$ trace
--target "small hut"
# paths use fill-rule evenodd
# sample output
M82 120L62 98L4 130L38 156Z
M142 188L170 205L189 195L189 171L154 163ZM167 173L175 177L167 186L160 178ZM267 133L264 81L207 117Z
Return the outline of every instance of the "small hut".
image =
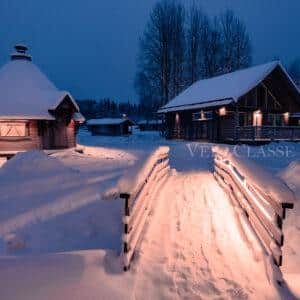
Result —
M140 131L162 131L162 127L163 123L162 120L156 119L152 119L154 120L141 120L138 124Z
M97 119L91 119L87 121L87 126L89 131L91 131L92 135L105 135L114 136L123 135L127 135L131 134L131 128L134 124L132 121L126 118L101 118Z
M58 90L54 85L40 70L32 61L31 56L27 54L27 47L23 45L15 45L16 52L11 55L11 60L0 69L0 152L2 155L6 153L36 149L57 149L75 147L76 143L76 133L79 125L84 119L80 113L79 108L75 101L69 92Z

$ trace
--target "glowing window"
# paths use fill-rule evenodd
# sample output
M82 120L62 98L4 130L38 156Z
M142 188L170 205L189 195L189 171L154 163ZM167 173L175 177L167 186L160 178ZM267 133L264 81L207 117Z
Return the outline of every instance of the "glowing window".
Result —
M23 137L28 135L27 124L25 123L14 123L8 122L10 123L0 123L0 136L3 137Z

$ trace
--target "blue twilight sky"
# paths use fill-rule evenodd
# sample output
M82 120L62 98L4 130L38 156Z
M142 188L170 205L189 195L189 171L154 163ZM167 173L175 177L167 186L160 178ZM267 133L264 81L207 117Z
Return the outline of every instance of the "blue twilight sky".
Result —
M119 101L135 100L136 96L133 85L138 45L138 39L142 32L152 7L156 0L72 0L0 0L0 66L6 62L14 44L18 42L26 43L30 48L33 59L58 87L69 91L77 98L89 98L111 97ZM209 15L215 15L227 8L232 8L236 13L246 24L251 37L254 50L254 64L261 63L278 56L286 65L295 58L300 56L300 0L197 0ZM187 3L192 0L182 0Z

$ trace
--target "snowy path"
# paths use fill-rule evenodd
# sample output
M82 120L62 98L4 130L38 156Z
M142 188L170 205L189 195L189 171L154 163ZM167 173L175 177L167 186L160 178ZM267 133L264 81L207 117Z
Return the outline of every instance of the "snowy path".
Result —
M160 191L157 198L154 211L145 234L137 261L133 266L135 281L132 298L139 299L256 299L259 294L263 298L276 299L280 298L276 288L269 281L262 255L259 251L252 251L252 245L244 235L231 203L223 191L217 184L209 170L194 171L184 172L174 172Z

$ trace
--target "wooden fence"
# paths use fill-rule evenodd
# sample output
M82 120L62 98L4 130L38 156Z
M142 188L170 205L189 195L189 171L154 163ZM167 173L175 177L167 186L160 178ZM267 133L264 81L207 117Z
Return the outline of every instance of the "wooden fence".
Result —
M293 208L293 204L292 197L288 197L280 201L262 189L260 185L254 184L256 178L249 178L250 175L243 174L238 164L229 158L216 148L214 148L214 176L221 186L227 192L236 207L237 205L245 214L251 226L267 255L271 256L276 266L282 266L282 250L281 250L284 240L282 227L287 208Z
M127 271L129 268L138 244L142 237L142 233L148 216L151 209L154 196L153 193L167 175L169 170L169 160L168 155L169 151L169 147L161 147L153 153L144 168L144 172L141 172L143 177L132 189L130 193L125 192L120 194L120 198L124 199L124 213L123 222L124 226L123 241L123 249L122 251L124 267L124 271ZM141 177L141 174L136 175Z

